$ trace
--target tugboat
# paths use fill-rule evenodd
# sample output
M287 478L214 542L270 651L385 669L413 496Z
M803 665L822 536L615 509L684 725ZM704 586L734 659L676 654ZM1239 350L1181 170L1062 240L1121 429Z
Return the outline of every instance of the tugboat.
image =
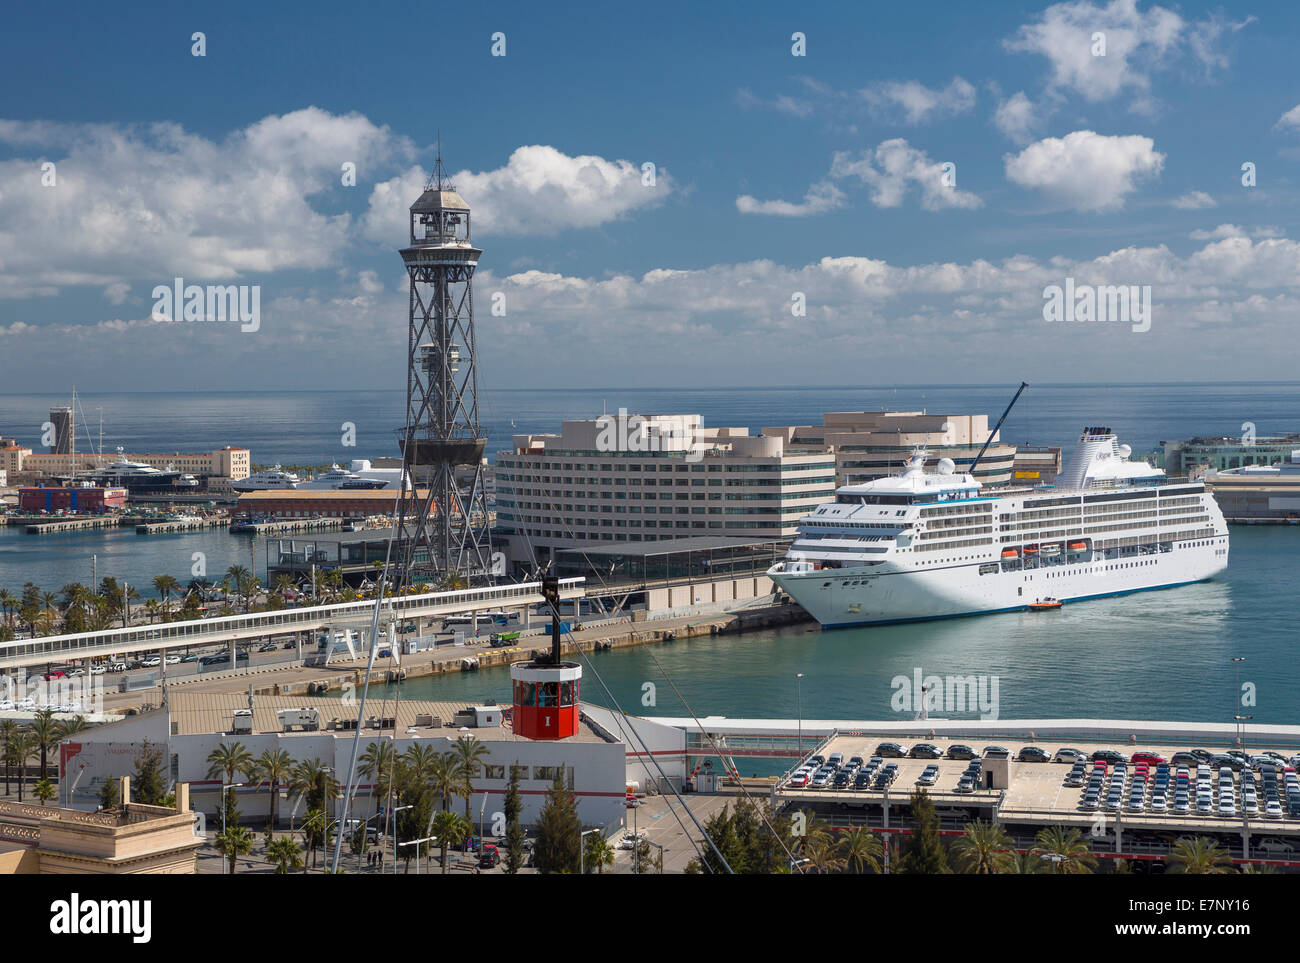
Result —
M1028 604L1028 609L1032 611L1044 611L1058 609L1062 606L1062 601L1051 597L1045 597Z

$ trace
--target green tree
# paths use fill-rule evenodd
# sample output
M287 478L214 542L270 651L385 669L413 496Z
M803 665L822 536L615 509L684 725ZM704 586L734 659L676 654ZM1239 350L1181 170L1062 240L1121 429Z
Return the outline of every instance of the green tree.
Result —
M1077 829L1066 830L1060 826L1049 826L1040 830L1036 836L1035 845L1032 851L1046 862L1053 874L1087 874L1095 871L1096 861L1086 840Z
M40 757L40 774L42 779L47 778L48 774L48 752L58 744L58 724L53 715L53 710L44 709L35 713L30 728L35 737Z
M457 762L457 774L460 794L464 797L466 823L472 823L470 808L474 777L486 758L490 756L490 751L480 740L467 736L463 736L456 739L452 746Z
M20 729L18 722L11 719L0 720L0 758L3 758L4 770L5 795L8 796L10 791L11 767L11 760L9 752L9 743L18 733Z
M227 859L228 871L231 875L236 872L238 858L251 852L253 845L253 837L251 831L245 827L234 825L228 825L225 831L216 837L216 849Z
M42 778L35 786L33 790L34 794L38 798L42 805L46 805L52 799L57 795L57 790L52 782L47 778Z
M853 873L862 874L869 870L874 873L880 873L883 856L883 846L879 838L867 828L860 827L844 831L841 835L839 843L847 868Z
M18 784L19 802L22 802L27 773L27 763L37 751L37 743L35 735L28 728L20 728L6 743L6 762L18 768Z
M441 865L441 871L444 875L448 870L448 848L463 842L470 831L470 826L461 816L448 810L442 810L434 816L431 828L432 833L436 838L441 851L440 861Z
M146 805L162 805L166 792L166 782L163 770L162 753L146 740L142 745L141 751L135 760L130 786L131 800Z
M457 763L455 754L450 752L444 752L433 760L430 767L428 777L428 783L431 790L440 800L442 809L447 809L451 795L455 792L459 784L457 770Z
M252 778L258 785L267 784L270 794L268 831L273 832L278 820L279 788L290 781L293 765L292 756L285 750L274 750L267 748L253 764Z
M525 863L524 844L525 836L520 820L522 805L519 790L519 768L517 764L511 766L504 806L504 812L506 819L504 872L512 875L518 873Z
M395 753L393 740L382 740L369 743L359 759L359 770L374 787L374 796L385 808L383 827L384 836L389 834L389 814L392 808L393 782Z
M952 853L957 870L962 873L986 875L998 872L1001 864L1011 846L1009 837L1001 826L980 820L968 824L964 834L952 844Z
M941 874L950 872L938 830L938 818L927 792L922 789L915 790L910 799L914 828L904 847L898 871L905 874Z
M210 752L207 758L208 765L207 778L211 779L222 778L224 784L234 783L236 774L242 772L247 776L254 772L256 764L253 755L238 741L231 744L223 742Z
M282 875L301 869L303 865L299 844L290 837L282 837L272 841L266 848L267 859L276 865L275 873Z
M1172 874L1226 874L1234 871L1233 864L1229 854L1218 842L1210 838L1198 836L1190 838L1183 837L1177 840L1168 859L1168 872Z
M592 832L584 837L584 856L586 872L590 873L594 870L598 875L603 873L603 868L614 863L616 853L614 848L601 832Z
M110 776L104 780L101 788L99 798L100 807L105 810L113 809L119 805L120 799L120 793L117 778Z
M576 874L580 868L580 856L579 845L581 826L571 791L565 786L563 777L564 767L559 768L537 822L534 855L535 866L540 873L547 874L565 873Z
M1001 873L1023 875L1040 874L1045 871L1046 865L1042 858L1032 851L1021 852L1013 849L1008 851L1000 863L998 870Z

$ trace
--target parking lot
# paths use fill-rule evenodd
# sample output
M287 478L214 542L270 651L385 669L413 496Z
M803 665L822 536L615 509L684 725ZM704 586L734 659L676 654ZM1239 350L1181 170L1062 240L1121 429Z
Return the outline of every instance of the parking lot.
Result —
M888 825L888 809L905 806L926 766L937 766L937 778L926 789L938 809L964 810L967 815L1007 823L1073 826L1087 832L1099 824L1137 830L1269 835L1300 840L1300 817L1292 816L1291 799L1300 804L1300 779L1285 770L1296 749L1271 750L1287 757L1276 774L1279 809L1270 818L1266 811L1265 774L1246 765L1221 777L1217 767L1207 766L1200 780L1204 791L1207 778L1214 805L1208 813L1191 805L1186 813L1173 812L1174 787L1178 784L1178 766L1169 766L1163 812L1153 806L1159 786L1156 762L1146 763L1146 778L1139 778L1140 765L1132 762L1133 753L1150 752L1167 760L1194 747L1162 745L1131 745L1078 742L1068 745L1084 754L1084 780L1077 785L1065 785L1073 765L1060 762L1022 762L1015 759L1028 743L1006 742L997 744L1009 753L1007 788L958 790L958 783L970 762L948 757L954 746L965 746L982 758L989 743L939 738L896 740L909 753L918 744L934 745L944 758L882 758L882 764L897 763L898 776L885 788L850 788L794 786L788 773L778 784L776 796L789 802L812 803L819 809L831 805L841 810L868 809L879 815L866 820L877 825ZM896 741L858 736L836 736L813 753L828 759L836 753L869 761L883 742ZM1118 753L1125 760L1122 767L1106 763L1096 808L1084 808L1085 792L1095 764L1090 757L1100 749ZM1189 797L1196 799L1197 767L1188 764ZM1065 745L1035 743L1052 758ZM1248 787L1252 787L1257 811L1247 812ZM1206 753L1225 752L1224 747L1204 746ZM1117 798L1120 804L1108 810L1105 802ZM1287 843L1288 859L1296 848Z

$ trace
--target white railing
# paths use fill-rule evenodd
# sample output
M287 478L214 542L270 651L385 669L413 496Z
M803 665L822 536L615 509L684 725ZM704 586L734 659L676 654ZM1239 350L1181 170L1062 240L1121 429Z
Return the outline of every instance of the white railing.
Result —
M375 607L372 599L352 602L196 620L165 623L21 640L0 644L0 668L84 658L96 655L176 647L211 641L215 638L244 639L311 630L342 620L369 617ZM510 603L528 604L541 600L541 582L532 582L389 598L384 601L384 612L397 619L455 612L469 612ZM583 577L560 578L561 598L583 597Z

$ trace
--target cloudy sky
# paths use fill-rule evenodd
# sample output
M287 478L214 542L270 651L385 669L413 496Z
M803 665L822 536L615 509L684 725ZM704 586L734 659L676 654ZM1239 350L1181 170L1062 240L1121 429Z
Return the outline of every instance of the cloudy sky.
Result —
M128 13L90 4L58 18L31 4L9 11L0 52L0 392L87 390L396 387L403 383L407 301L400 257L407 208L423 188L440 130L445 162L474 213L481 382L492 387L865 384L1295 379L1300 311L1300 85L1294 69L1300 10L1287 3L1014 3L808 5L691 3L562 14L538 5L347 5L325 1L304 12L259 4L138 4ZM222 322L155 319L154 286L186 283L260 286L259 330ZM1150 330L1118 321L1044 321L1044 289L1073 284L1150 287Z

